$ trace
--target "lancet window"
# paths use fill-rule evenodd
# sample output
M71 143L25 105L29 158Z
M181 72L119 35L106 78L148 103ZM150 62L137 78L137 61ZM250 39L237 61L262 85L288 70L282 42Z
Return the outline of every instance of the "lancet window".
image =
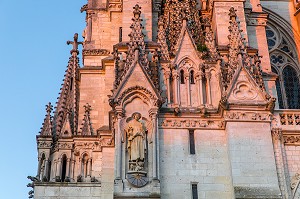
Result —
M275 26L268 25L266 28L266 33L272 69L272 72L276 73L278 76L276 83L277 97L280 110L281 109L300 109L300 84L299 73L300 75L299 65L295 48L295 45L292 39L288 37L288 34L284 34L283 30L275 28Z
M64 182L66 178L67 166L67 159L66 155L64 155L62 156L61 165L61 181Z
M89 158L88 154L84 154L82 157L81 164L81 173L82 177L87 178L85 177L91 176L92 160L93 159Z

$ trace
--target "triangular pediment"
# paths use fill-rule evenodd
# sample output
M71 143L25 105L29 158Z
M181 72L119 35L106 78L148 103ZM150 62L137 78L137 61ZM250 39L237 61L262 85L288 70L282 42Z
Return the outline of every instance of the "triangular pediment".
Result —
M112 99L116 102L123 94L129 90L132 92L134 89L138 90L143 90L150 93L151 96L157 98L155 99L160 99L160 96L158 91L155 87L151 80L151 79L148 74L139 62L135 62L130 68L126 75L116 90L115 89L114 95L110 98Z
M197 52L197 47L187 26L185 21L184 21L182 29L176 46L175 48L176 50L176 56L174 60L175 64L176 62L177 64L178 60L182 60L184 57L188 57L195 61L200 59L199 54L198 50Z
M233 79L232 83L229 90L227 99L229 104L234 104L255 105L259 105L266 104L267 102L264 92L260 89L258 85L246 69L242 67L240 67Z

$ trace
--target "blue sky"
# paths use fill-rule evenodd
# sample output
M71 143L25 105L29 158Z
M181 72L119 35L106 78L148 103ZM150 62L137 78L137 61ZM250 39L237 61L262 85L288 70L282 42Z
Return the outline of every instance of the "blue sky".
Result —
M84 0L53 0L49 1L41 0L20 0L16 1L8 0L0 0L0 71L0 87L1 91L0 106L0 120L1 128L0 151L1 155L0 168L1 173L0 188L1 198L10 199L23 199L28 197L27 193L30 189L26 187L28 175L36 175L37 161L37 154L35 137L39 131L45 115L45 106L50 100L53 104L56 102L63 77L67 64L71 46L66 45L66 40L72 40L75 32L78 32L80 36L85 25L85 13L80 13L80 8L88 1Z

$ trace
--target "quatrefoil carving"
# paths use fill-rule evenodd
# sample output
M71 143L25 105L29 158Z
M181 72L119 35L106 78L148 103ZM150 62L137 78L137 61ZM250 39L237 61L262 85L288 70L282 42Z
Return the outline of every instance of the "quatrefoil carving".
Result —
M258 94L252 87L249 83L243 81L238 83L233 91L233 95L236 99L243 100L251 100L256 98Z

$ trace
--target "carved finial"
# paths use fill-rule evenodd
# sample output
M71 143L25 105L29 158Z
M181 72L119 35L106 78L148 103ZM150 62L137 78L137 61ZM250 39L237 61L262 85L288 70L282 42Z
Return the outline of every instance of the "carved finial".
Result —
M229 15L231 20L234 18L238 17L237 16L236 11L238 10L235 10L232 6L229 11Z
M70 52L72 55L75 51L76 54L79 54L78 47L80 44L83 44L83 42L78 42L78 33L75 33L73 39L74 37L74 41L67 41L67 45L68 45L72 44L73 46L73 48Z
M47 106L46 104L46 109L47 115L50 115L53 109L53 107L50 101Z
M141 10L140 12L141 7L137 4L132 8L134 9L133 13L135 18L138 19L140 18Z
M81 131L80 133L79 131L79 134L86 135L93 135L93 130L90 117L90 111L92 110L90 105L87 103L88 104L84 105L85 112L82 124Z
M89 115L91 110L92 110L90 105L87 103L88 104L84 105L86 115L88 113Z
M46 105L46 113L42 128L41 129L40 135L41 134L43 136L51 136L52 128L52 118L51 113L53 109L53 107L49 101L48 105Z

